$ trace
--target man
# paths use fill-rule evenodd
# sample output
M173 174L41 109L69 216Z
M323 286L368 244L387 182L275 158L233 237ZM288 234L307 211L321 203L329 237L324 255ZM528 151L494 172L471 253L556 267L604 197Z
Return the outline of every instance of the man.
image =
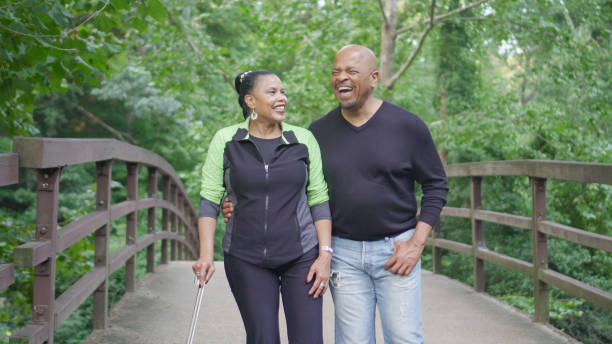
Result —
M328 183L333 231L330 287L335 305L335 344L375 343L375 308L379 307L385 343L422 343L421 320L421 283L420 258L430 231L437 221L445 203L448 190L446 175L429 131L423 121L415 115L391 103L375 98L373 94L379 76L375 54L369 49L358 45L348 45L335 55L331 84L339 106L311 124L310 129L318 140L321 149L325 179ZM417 207L414 191L414 181L422 185L421 214L417 220ZM229 205L224 205L224 213L228 212Z

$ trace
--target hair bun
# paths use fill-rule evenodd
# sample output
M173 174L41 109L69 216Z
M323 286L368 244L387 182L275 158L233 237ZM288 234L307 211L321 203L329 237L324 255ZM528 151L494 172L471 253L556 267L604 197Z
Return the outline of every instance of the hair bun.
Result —
M234 85L236 90L239 94L241 93L241 89L246 76L253 71L248 70L250 71L246 71L238 75L235 79L235 83Z

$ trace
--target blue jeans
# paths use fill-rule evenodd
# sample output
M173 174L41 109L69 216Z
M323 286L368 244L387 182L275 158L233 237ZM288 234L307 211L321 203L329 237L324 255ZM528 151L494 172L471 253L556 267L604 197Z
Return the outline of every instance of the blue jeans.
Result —
M394 242L410 240L415 230L409 230L394 237L389 237L376 241L355 241L337 237L332 237L333 255L331 265L330 289L333 297L335 312L335 344L375 344L375 318L376 304L379 309L385 343L393 344L406 343L424 343L421 328L421 264L420 260L409 275L403 276L393 274L384 269L384 265L394 252Z

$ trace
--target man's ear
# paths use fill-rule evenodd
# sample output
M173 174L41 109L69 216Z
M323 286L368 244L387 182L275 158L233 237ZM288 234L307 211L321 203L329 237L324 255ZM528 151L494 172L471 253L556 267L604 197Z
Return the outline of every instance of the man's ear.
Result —
M379 78L379 73L377 69L370 74L371 84L372 88L375 88L378 82Z

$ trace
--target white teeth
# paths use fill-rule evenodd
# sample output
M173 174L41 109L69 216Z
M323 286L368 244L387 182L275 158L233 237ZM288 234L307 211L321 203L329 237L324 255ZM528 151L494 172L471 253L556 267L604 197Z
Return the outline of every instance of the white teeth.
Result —
M338 90L341 91L349 91L353 89L349 87L348 87L339 87Z

